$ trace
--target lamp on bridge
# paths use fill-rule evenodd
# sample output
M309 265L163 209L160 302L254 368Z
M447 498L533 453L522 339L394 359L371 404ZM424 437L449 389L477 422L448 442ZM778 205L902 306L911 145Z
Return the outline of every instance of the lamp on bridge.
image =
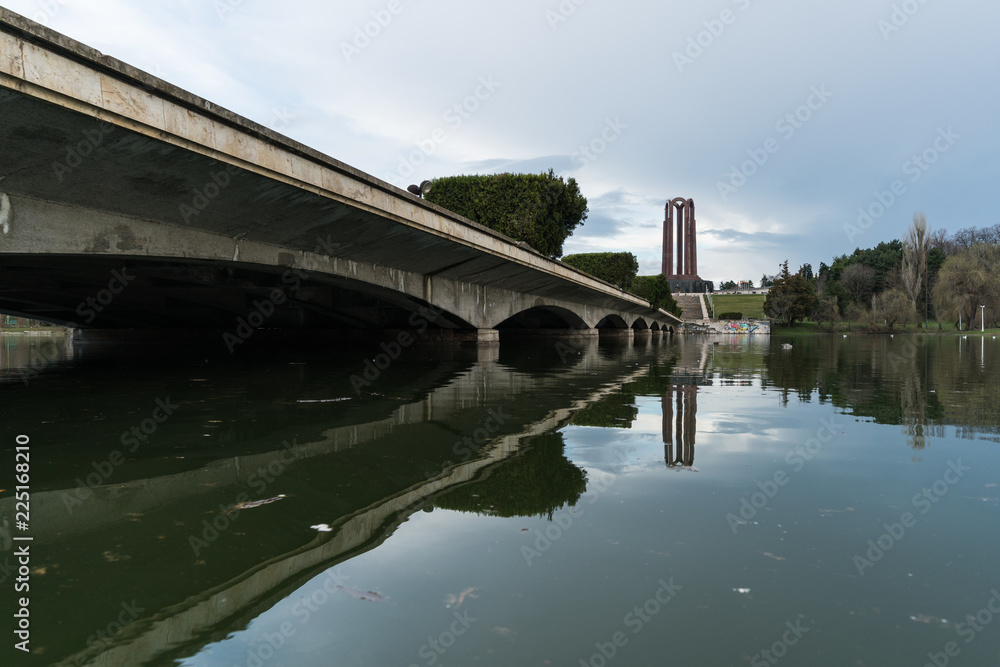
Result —
M432 184L430 180L424 180L418 185L412 184L407 187L407 190L418 197L423 197L430 192Z

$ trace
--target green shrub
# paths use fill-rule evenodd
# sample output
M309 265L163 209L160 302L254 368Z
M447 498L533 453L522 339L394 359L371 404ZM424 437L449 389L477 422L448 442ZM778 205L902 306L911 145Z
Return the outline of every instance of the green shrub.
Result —
M663 274L651 276L638 276L633 280L630 290L633 294L649 301L652 306L659 308L679 316L681 309L673 298L668 280Z
M426 200L527 244L548 257L557 258L561 255L564 241L586 217L588 211L586 198L581 195L576 180L570 177L566 183L551 170L546 174L510 174L457 176L434 179L429 193L425 195Z
M626 291L630 289L638 270L638 260L632 253L620 252L618 253L589 253L568 255L562 258L563 262L595 277L615 285Z
M718 315L717 319L726 320L739 320L743 318L743 313L739 312L725 312Z

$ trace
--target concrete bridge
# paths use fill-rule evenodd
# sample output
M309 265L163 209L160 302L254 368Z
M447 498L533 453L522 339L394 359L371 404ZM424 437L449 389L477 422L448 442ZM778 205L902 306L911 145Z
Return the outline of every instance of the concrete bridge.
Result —
M100 329L197 329L251 332L258 328L305 329L357 332L415 329L445 338L498 341L500 332L672 332L680 320L639 298L542 255L527 246L430 203L0 7L0 307L1 311L57 323Z

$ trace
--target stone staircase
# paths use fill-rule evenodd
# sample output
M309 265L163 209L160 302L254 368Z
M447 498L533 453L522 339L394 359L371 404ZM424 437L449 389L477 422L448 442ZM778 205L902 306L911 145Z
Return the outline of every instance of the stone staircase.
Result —
M682 320L701 320L706 318L706 314L703 304L703 296L700 294L679 293L673 295L675 300L682 310L681 317Z

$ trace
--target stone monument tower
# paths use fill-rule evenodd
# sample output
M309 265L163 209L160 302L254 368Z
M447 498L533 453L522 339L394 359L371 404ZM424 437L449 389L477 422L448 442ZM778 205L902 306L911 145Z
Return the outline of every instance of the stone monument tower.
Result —
M697 263L696 230L695 210L693 199L684 199L679 197L666 202L663 234L662 257L662 271L674 292L704 292L707 284L698 276Z

